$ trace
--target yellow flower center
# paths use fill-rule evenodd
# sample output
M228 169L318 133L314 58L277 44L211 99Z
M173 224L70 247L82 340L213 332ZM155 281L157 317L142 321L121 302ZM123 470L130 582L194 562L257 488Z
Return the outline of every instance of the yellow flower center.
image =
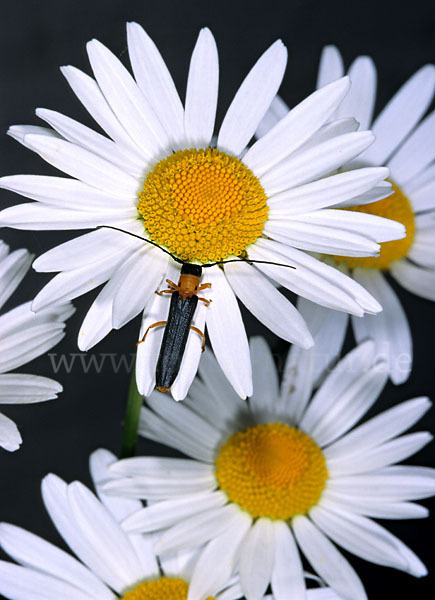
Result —
M133 589L127 592L123 595L121 600L187 600L188 589L188 585L182 578L175 578L161 577L160 579L140 583ZM205 600L214 600L210 597Z
M147 176L139 199L138 210L151 239L185 261L197 261L201 263L220 261L231 255L239 256L261 235L268 214L267 197L257 177L238 159L216 149L208 148L199 150L193 149L179 151L158 162Z
M406 237L401 239L382 243L379 257L354 257L334 256L335 260L340 263L344 262L351 268L359 267L368 268L373 268L381 270L387 269L392 262L400 259L406 256L413 242L415 227L414 215L410 201L400 188L392 182L393 190L393 194L387 198L367 205L353 207L347 210L352 210L375 215L391 219L402 223L406 229Z
M298 514L304 514L317 503L325 486L328 475L324 454L310 437L294 427L277 422L257 425L235 433L221 447L216 462L216 475L220 488L225 491L230 501L237 503L253 517L268 517L272 519L287 520Z

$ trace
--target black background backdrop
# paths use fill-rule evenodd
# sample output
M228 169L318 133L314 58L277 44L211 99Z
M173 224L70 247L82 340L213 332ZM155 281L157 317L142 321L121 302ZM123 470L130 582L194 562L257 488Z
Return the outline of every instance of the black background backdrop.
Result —
M348 65L356 55L367 53L375 59L379 76L377 111L416 69L426 63L435 61L435 4L417 2L324 2L302 1L233 2L176 1L161 3L142 1L18 1L1 2L0 19L0 174L30 173L53 174L53 170L35 155L4 135L9 125L22 123L37 124L34 107L45 107L59 111L92 126L93 122L75 98L57 67L69 63L90 72L85 51L85 42L94 36L126 59L125 21L136 20L144 26L156 42L172 73L180 94L184 95L189 59L200 27L207 25L212 29L218 45L221 71L218 123L241 81L258 56L279 36L289 48L289 61L281 93L288 104L294 105L314 89L321 47L329 42L338 45ZM31 406L5 407L4 412L16 421L25 440L21 450L13 455L0 450L0 519L21 525L56 543L60 540L44 511L40 497L39 481L47 472L52 471L70 481L77 478L89 484L87 460L90 452L99 447L109 448L116 453L119 449L124 406L129 376L124 368L115 374L108 360L98 376L93 369L85 374L78 361L70 373L61 372L56 376L66 389L57 401ZM432 395L435 387L433 344L435 333L435 312L433 304L399 290L398 294L407 310L415 341L415 366L409 381L400 387L388 385L375 410L387 408L396 402L420 395ZM433 597L430 575L420 581L400 572L369 564L352 556L351 561L364 581L370 599L415 597L421 599ZM387 527L417 551L426 564L433 568L433 531L431 520L386 523ZM0 235L12 248L27 247L37 255L74 236L73 232L29 232L4 229ZM91 351L99 361L104 353L131 355L134 351L139 322L138 317L120 331L114 332ZM96 292L74 301L78 311L69 321L66 338L52 351L58 354L77 352L76 337L84 315ZM10 308L33 297L50 277L31 272L5 308ZM250 316L246 315L247 334L260 333L267 337L280 364L288 348ZM45 355L20 371L53 376L49 358ZM434 449L430 446L410 460L411 464L434 465ZM169 453L166 448L141 441L138 452ZM0 206L4 207L23 200L1 189ZM433 410L415 429L435 430Z

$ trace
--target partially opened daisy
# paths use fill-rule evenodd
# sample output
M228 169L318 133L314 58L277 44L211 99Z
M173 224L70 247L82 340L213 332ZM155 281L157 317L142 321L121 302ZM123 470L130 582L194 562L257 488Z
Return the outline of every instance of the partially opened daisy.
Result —
M46 401L56 398L63 388L58 382L42 376L11 372L46 352L54 346L64 337L65 321L75 311L70 303L53 306L42 310L36 315L30 309L30 301L0 315L0 404L26 404ZM28 271L34 257L26 249L20 249L10 253L9 248L4 242L0 241L0 308L6 303ZM9 451L14 451L18 449L22 441L18 428L12 420L0 413L0 446Z
M396 465L398 461L410 456L432 439L428 432L401 435L423 415L431 404L427 398L418 398L404 402L356 427L358 422L374 404L388 377L385 363L376 360L374 342L367 341L348 354L330 373L310 400L312 384L311 372L290 353L281 388L270 351L262 338L255 338L250 342L253 361L254 393L247 403L239 399L219 371L211 353L206 353L199 367L201 378L195 381L185 402L176 405L158 391L153 393L142 413L140 430L143 435L185 453L189 458L136 457L116 462L110 469L120 479L108 482L104 488L107 492L148 500L151 504L123 521L124 529L130 533L158 531L161 535L154 548L159 555L186 547L196 547L206 544L198 563L219 565L223 558L236 564L243 591L248 600L260 599L270 582L275 599L304 599L305 586L298 546L314 569L336 593L347 600L366 599L363 585L351 565L333 543L371 562L400 569L418 577L426 575L426 568L412 551L371 517L386 519L420 518L427 516L427 509L411 501L435 494L435 471L430 468Z
M207 268L202 280L212 286L203 295L213 303L208 307L201 301L192 324L202 333L207 317L207 329L217 360L239 395L244 397L253 391L247 338L236 297L261 321L283 339L308 347L313 341L303 319L269 279L318 303L357 315L379 312L381 306L359 284L301 250L360 256L376 256L380 242L404 236L404 227L391 221L351 212L332 212L326 207L343 205L359 194L365 199L383 197L390 186L383 181L389 170L382 168L359 169L324 178L366 149L374 140L370 132L357 132L353 118L326 125L349 90L349 78L344 78L311 95L263 139L246 148L281 84L287 57L286 49L278 40L259 59L240 86L218 131L216 147L212 147L218 91L218 59L215 41L208 28L201 31L191 59L184 107L157 47L139 25L131 23L127 26L129 56L135 79L107 48L94 39L87 46L94 79L70 65L61 69L76 95L109 137L104 136L59 113L39 108L36 114L54 127L14 126L8 133L73 179L24 175L1 178L0 185L38 202L11 207L0 213L0 224L23 229L87 229L109 224L153 241L180 260L209 265L236 257L290 264L294 269L261 264L257 268L243 261ZM144 310L141 337L153 323L166 321L169 296L155 296L154 291L179 278L180 266L160 250L120 232L104 229L80 236L45 253L33 264L38 271L61 271L37 296L32 307L37 311L57 301L70 299L106 283L89 310L79 334L79 348L88 350L114 328L119 328ZM153 389L158 350L164 332L155 327L138 349L137 380L139 391L147 396ZM201 352L202 336L192 333L172 393L176 399L183 399L194 377ZM312 222L320 235L312 236ZM347 231L340 226L345 218Z
M2 523L0 527L0 545L20 566L0 560L0 594L11 600L35 600L35 589L39 600L50 600L54 598L61 600L160 600L232 600L239 597L239 588L233 579L217 591L208 573L203 573L202 580L205 591L203 595L191 595L189 585L195 553L191 551L174 553L158 561L152 549L152 537L143 535L127 535L121 528L118 522L139 509L140 503L130 499L109 497L100 492L100 500L85 486L78 481L68 484L52 473L42 481L42 493L45 506L57 530L79 560L39 537L12 524ZM99 479L107 479L107 465L115 460L115 456L106 451L100 450L92 455L91 466L94 482L98 486Z
M334 118L356 117L362 130L371 128L376 138L375 143L357 158L357 164L365 166L386 165L390 168L394 194L383 200L362 206L358 201L354 210L397 220L406 227L406 237L400 240L381 244L381 251L378 257L363 258L350 256L335 256L335 262L351 271L353 278L368 289L384 308L379 317L368 316L352 320L355 337L358 342L369 337L376 342L378 353L389 363L391 380L398 385L408 378L412 365L412 338L405 312L385 274L389 274L408 291L430 300L435 299L435 113L424 116L433 99L435 90L435 67L429 64L416 72L401 88L372 123L372 119L376 96L376 70L372 60L366 56L361 56L354 61L348 71L352 84L350 92L334 114ZM318 79L319 88L344 76L344 67L340 52L333 46L326 46L322 55ZM288 108L278 97L257 132L261 136L288 113ZM342 170L355 168L355 161L350 161ZM336 336L342 333L336 329ZM348 327L345 319L343 326Z

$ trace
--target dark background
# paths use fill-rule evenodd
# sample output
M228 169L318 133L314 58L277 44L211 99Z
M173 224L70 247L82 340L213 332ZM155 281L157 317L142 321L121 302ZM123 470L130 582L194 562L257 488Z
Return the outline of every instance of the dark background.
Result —
M19 173L53 174L53 170L35 155L4 135L9 125L23 123L38 124L33 112L35 107L55 109L92 126L93 122L75 98L57 67L70 63L90 73L84 44L94 36L106 44L118 55L126 55L125 21L136 20L144 26L156 42L172 73L180 94L184 95L189 59L200 27L207 25L212 29L218 45L221 71L218 123L241 81L258 56L279 36L289 48L289 62L281 93L290 106L301 100L314 89L320 52L325 43L335 43L340 48L347 64L357 55L367 53L375 59L380 77L377 111L413 72L424 64L435 60L435 4L415 2L402 3L367 0L363 2L264 1L234 2L175 1L163 3L141 1L3 1L0 16L0 175ZM71 372L60 371L57 377L66 389L57 401L31 406L5 407L4 412L17 422L24 440L22 448L13 455L0 450L0 519L21 525L56 543L61 542L43 509L39 488L40 479L50 470L70 481L77 478L89 484L87 460L90 452L101 446L118 453L121 439L121 426L129 375L123 367L116 374L107 357L99 376L93 368L85 374L78 357ZM435 388L433 342L435 335L435 309L431 303L398 289L398 294L408 313L415 341L415 366L409 381L398 388L389 384L376 406L377 411L414 396L433 394ZM395 597L427 599L434 596L430 576L421 580L350 557L365 584L370 600ZM434 567L432 520L386 523L387 527L415 550L429 567ZM74 236L73 232L29 232L4 229L0 236L14 249L26 246L37 255ZM129 355L134 352L139 323L138 317L120 331L111 334L89 353L99 362L104 354ZM69 354L77 352L76 337L84 315L96 292L75 300L77 312L69 321L66 339L52 352ZM33 297L50 277L31 272L5 308L10 308ZM280 365L288 347L247 315L247 332L266 334ZM53 376L50 359L45 355L20 371ZM435 465L433 445L409 460L410 464ZM0 190L0 207L23 201L17 195ZM433 410L415 429L435 430ZM141 441L138 452L169 452L164 448Z

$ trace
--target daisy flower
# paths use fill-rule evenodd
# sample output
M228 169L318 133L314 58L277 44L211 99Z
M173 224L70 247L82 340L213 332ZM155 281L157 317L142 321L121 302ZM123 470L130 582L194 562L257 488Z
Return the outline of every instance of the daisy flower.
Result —
M241 398L252 393L252 376L248 342L236 297L265 325L285 340L309 347L313 341L298 311L275 287L271 280L317 303L360 316L382 310L378 302L360 285L302 250L359 256L376 256L380 242L404 237L404 226L391 221L355 212L331 212L328 207L342 205L356 196L378 198L386 195L388 170L382 167L359 169L325 177L369 147L374 138L370 132L356 132L353 118L326 124L350 90L347 76L310 95L262 139L246 148L278 90L286 67L287 52L280 40L274 43L259 59L242 83L228 109L212 146L218 91L218 58L215 40L208 29L201 30L190 63L184 107L158 49L139 24L127 24L128 50L134 78L111 51L95 39L86 46L95 79L71 66L61 69L76 95L109 137L102 135L55 111L37 108L36 114L52 127L14 126L8 133L71 178L20 175L1 178L1 186L37 201L8 208L0 213L0 224L23 229L76 229L110 225L149 239L183 261L209 265L232 257L236 262L206 269L202 281L212 286L203 296L213 301L209 307L200 302L192 323L202 333L206 319L209 338L219 364ZM165 280L178 281L181 266L157 248L120 232L103 229L80 236L47 252L33 263L37 271L62 271L47 284L34 300L33 310L39 310L57 301L71 299L107 282L88 311L79 334L79 348L87 351L113 328L119 328L144 310L140 340L151 324L166 322L169 296L156 296L153 291L166 286ZM155 370L163 333L162 328L152 329L137 353L137 385L141 394L149 395L155 384ZM197 370L202 344L202 336L192 334L172 392L175 399L184 398ZM292 265L294 269L261 264L255 267L236 257ZM318 235L312 237L313 221ZM340 225L346 219L347 231Z
M65 600L155 600L163 598L167 600L234 600L241 597L240 585L235 577L219 585L211 572L196 568L195 559L198 555L197 551L185 550L157 558L152 549L152 535L127 535L118 523L140 508L141 503L132 499L110 496L102 492L100 482L112 478L107 467L116 457L108 451L99 449L91 457L91 471L98 493L99 499L85 486L78 481L68 484L52 473L42 481L42 493L45 506L57 530L79 560L45 540L15 525L4 523L0 524L0 545L19 565L0 560L0 594L11 600L35 600L35 589L39 600L58 598ZM308 593L308 600L340 600L335 596L330 596L330 590L320 588Z
M281 388L269 348L261 337L250 341L253 362L254 392L248 402L240 400L219 371L211 353L206 353L198 368L202 379L196 379L185 402L176 405L159 392L153 392L142 411L140 429L142 435L181 451L190 458L137 457L118 461L109 470L120 479L108 482L104 488L107 492L148 500L149 505L127 518L122 525L128 533L157 532L161 534L154 548L159 555L186 547L206 546L197 563L219 565L224 558L236 565L243 592L248 600L258 600L270 584L274 597L280 600L305 598L305 585L298 547L319 576L341 597L347 600L366 599L364 587L351 565L334 544L370 562L399 569L418 577L426 574L426 567L407 546L371 518L396 519L426 517L427 509L411 501L435 494L434 469L394 464L413 454L431 440L431 434L424 432L400 435L415 423L431 405L427 398L418 398L404 402L355 427L375 402L388 377L384 362L376 359L374 343L368 340L348 354L329 374L310 400L312 384L311 371L298 364L297 354L290 352Z
M356 117L362 130L371 128L376 138L375 143L357 158L358 166L389 166L394 194L382 200L362 206L359 201L354 208L361 213L390 218L402 223L406 229L406 238L381 244L380 254L376 257L335 256L335 262L342 266L379 301L384 310L378 317L368 315L361 319L351 318L357 343L369 337L376 342L378 354L388 361L391 379L396 385L406 381L412 368L412 336L405 312L386 276L387 273L406 290L435 302L435 112L423 118L433 99L435 90L435 66L425 65L409 79L389 102L372 123L372 119L376 96L376 70L373 61L368 56L359 56L347 71L352 81L351 90L334 114L334 118ZM333 46L326 46L322 54L317 84L319 88L344 76L344 67L340 52ZM277 97L257 131L257 136L265 135L269 129L287 114L289 109L281 99ZM350 161L341 168L347 170L355 167L355 161ZM341 336L341 332L337 329L334 335ZM347 328L346 318L342 325Z
M58 305L42 310L36 316L30 309L30 301L0 315L0 404L26 404L46 401L56 398L63 388L57 381L41 376L10 372L46 352L58 343L64 336L65 322L73 313L74 309L70 303ZM0 308L6 303L28 271L34 257L26 249L20 249L10 253L9 248L4 242L0 241ZM0 446L9 451L14 451L18 449L22 441L18 428L12 420L0 413Z

